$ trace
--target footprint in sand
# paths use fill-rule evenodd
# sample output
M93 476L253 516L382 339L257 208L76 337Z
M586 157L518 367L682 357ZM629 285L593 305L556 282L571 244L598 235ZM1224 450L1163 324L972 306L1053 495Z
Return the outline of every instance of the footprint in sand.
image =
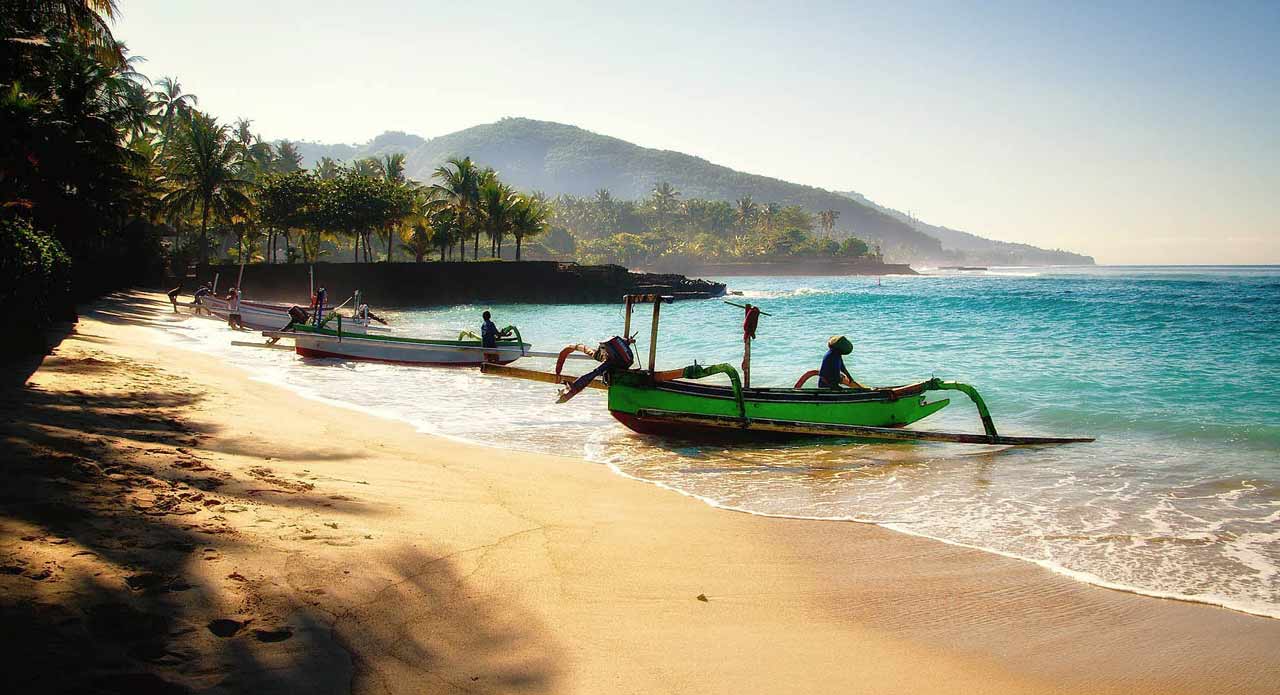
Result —
M288 627L284 627L276 630L264 630L258 629L253 631L256 638L262 642L278 642L286 640L293 636L292 630Z
M222 638L230 638L240 631L247 623L230 619L215 619L208 623L207 628L216 636Z
M152 594L187 591L192 586L181 578L176 576L149 572L130 576L124 579L130 589L147 594Z

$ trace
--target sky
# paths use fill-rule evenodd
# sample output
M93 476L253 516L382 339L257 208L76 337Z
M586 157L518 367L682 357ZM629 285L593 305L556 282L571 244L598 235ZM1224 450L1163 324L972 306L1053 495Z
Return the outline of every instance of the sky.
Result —
M1085 252L1108 264L1280 263L1280 2L1089 2L681 3L463 2L232 0L213 2L121 0L114 33L147 61L140 68L152 78L175 76L203 109L226 121L245 116L265 138L357 143L392 129L432 137L510 116L559 121L646 146L685 152L740 170L834 190L853 190L926 221L993 238Z

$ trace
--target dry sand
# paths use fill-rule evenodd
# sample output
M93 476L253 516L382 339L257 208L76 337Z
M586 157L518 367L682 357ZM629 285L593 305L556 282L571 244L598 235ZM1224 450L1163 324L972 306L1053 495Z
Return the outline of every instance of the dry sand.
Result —
M621 477L587 461L469 446L417 433L407 426L301 399L199 354L160 347L151 327L175 319L161 295L135 293L90 306L78 326L26 382L0 391L5 478L0 498L0 614L4 692L187 692L803 693L1280 692L1280 621L1083 585L1022 562L857 524L769 519L713 509L695 500Z

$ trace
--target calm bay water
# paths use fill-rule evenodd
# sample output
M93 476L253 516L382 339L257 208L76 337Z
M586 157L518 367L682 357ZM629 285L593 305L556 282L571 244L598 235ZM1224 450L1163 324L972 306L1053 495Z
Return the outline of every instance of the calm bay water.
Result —
M862 444L821 440L783 446L700 446L633 435L608 417L601 392L588 391L567 405L554 405L554 386L479 375L473 370L419 368L300 359L291 353L230 347L231 334L212 321L188 319L167 332L176 345L212 352L260 377L315 397L410 422L426 431L504 447L587 457L629 476L662 485L724 507L760 514L861 521L1024 558L1084 580L1150 594L1186 598L1280 618L1280 268L1135 267L1074 269L995 269L984 272L937 272L918 277L863 278L729 278L729 286L766 310L753 351L753 385L787 385L820 362L828 335L846 333L856 345L848 368L863 384L901 384L937 376L978 386L1004 434L1096 435L1097 443L1047 448L998 448L944 444ZM490 308L500 326L514 323L537 350L553 351L568 343L601 341L623 330L621 306L499 305L383 312L404 334L442 337L478 327L480 310ZM741 310L710 300L664 306L657 360L660 368L741 360ZM951 406L916 427L981 432L973 407L954 393ZM647 355L648 310L637 311L641 356ZM523 366L547 368L546 361L529 360Z

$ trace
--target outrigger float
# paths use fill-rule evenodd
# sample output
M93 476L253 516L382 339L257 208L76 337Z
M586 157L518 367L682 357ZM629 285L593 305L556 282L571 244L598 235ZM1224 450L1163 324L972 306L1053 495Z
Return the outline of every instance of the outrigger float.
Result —
M746 385L735 367L726 363L706 366L695 364L680 369L657 371L656 350L661 304L672 302L672 297L657 295L628 295L623 298L626 309L623 334L593 349L581 344L562 349L555 374L488 363L481 366L484 373L569 385L558 400L563 403L587 387L608 390L608 409L615 419L636 432L687 439L730 438L790 439L810 437L834 437L879 440L951 442L994 445L1040 445L1091 442L1094 438L1013 436L999 434L981 394L970 385L935 378L901 386L870 388L804 388L805 382L817 372L808 372L791 388L753 388L749 386L749 347L755 326L750 307L744 331ZM904 428L947 407L950 399L929 400L929 392L958 391L973 401L983 426L984 434L912 430ZM634 340L630 333L633 305L653 303L653 312L647 369L632 368ZM574 352L588 354L603 364L577 379L560 373L565 358ZM730 385L697 383L700 379L719 374L728 378Z

